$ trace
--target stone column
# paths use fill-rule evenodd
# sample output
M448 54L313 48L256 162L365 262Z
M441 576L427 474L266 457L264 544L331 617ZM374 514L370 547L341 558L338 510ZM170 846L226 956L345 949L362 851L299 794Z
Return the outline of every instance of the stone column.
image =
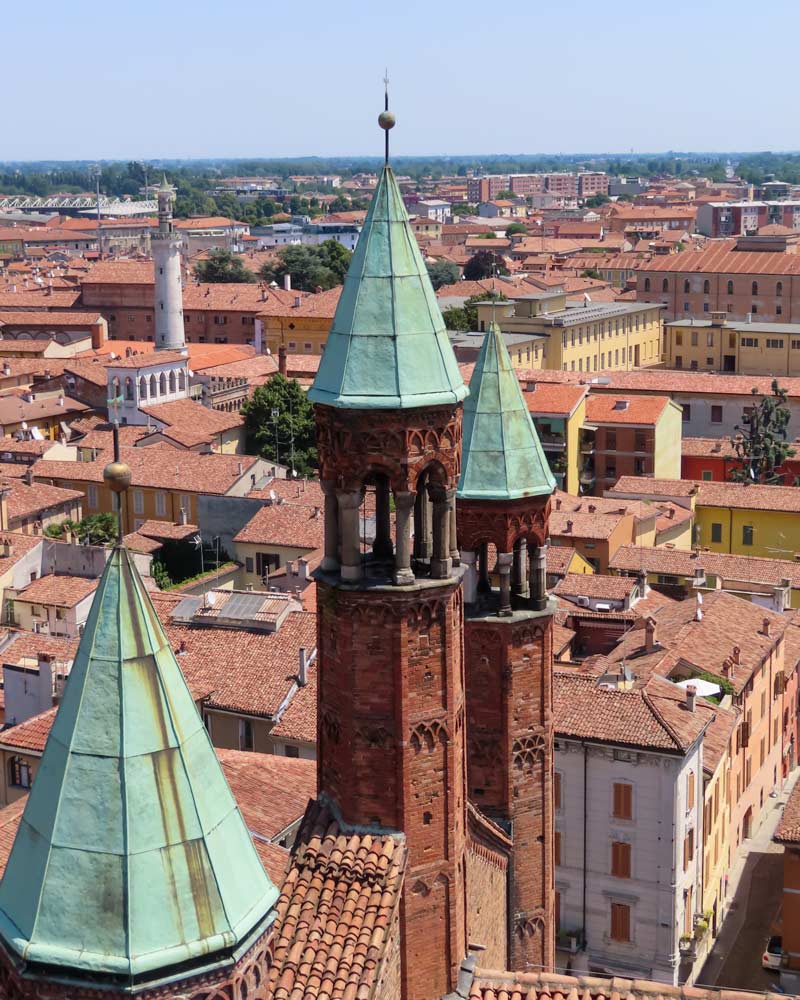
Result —
M376 507L375 536L373 544L373 554L378 559L391 559L393 555L393 548L390 529L390 493L388 480L380 479L376 485Z
M325 572L336 573L339 569L339 518L338 505L333 479L319 482L325 497L324 508L324 557L320 565L321 569Z
M359 517L362 494L360 490L337 490L337 497L339 512L341 548L341 576L343 580L354 581L360 579L363 573L360 544Z
M532 552L530 559L530 605L533 610L544 610L547 605L546 564L546 545L536 547Z
M500 580L500 607L498 613L501 616L509 616L512 614L511 601L511 571L514 556L512 552L498 553L498 568Z
M438 488L432 491L433 513L433 554L431 560L431 578L446 579L452 574L452 560L450 556L450 517L455 491Z
M514 576L513 585L514 593L523 598L528 597L529 593L528 566L528 552L526 539L522 538L518 542L515 548L514 555Z
M471 604L475 602L477 598L478 580L478 575L476 563L477 557L474 551L465 550L460 553L460 564L465 566L466 570L463 580L463 590L464 600L466 604Z
M415 509L414 555L417 560L424 561L430 560L432 552L431 509L426 488L419 489L416 496Z
M406 585L414 583L415 578L411 568L411 517L416 495L410 491L395 492L396 525L395 567L393 577L394 585Z
M449 522L450 534L450 556L453 566L459 566L461 561L457 538L456 510L455 491L451 491L453 495L450 508Z

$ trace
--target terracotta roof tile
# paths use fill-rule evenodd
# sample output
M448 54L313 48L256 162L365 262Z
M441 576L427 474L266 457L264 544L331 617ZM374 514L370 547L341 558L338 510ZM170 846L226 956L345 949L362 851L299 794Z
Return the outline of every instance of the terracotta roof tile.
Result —
M789 579L793 587L800 588L800 565L796 561L691 550L643 547L625 544L619 548L609 562L609 567L615 571L626 572L643 570L650 573L691 577L698 567L727 581L756 583L777 586L784 579Z
M793 275L800 274L800 255L793 253L771 252L759 252L736 250L731 241L723 241L699 250L686 250L679 253L658 255L648 262L641 264L639 270L647 272L675 272L686 273L697 272L756 275L766 274L775 275Z
M68 608L74 607L96 590L99 580L64 574L46 574L34 580L17 593L16 600L28 603Z
M603 424L621 424L656 425L669 404L669 400L659 396L621 396L602 394L588 396L586 404L586 418L590 423Z
M696 506L708 506L729 508L800 513L800 490L795 487L766 485L747 483L670 480L631 476L622 476L609 492L621 494L663 496L689 496L696 493Z
M795 845L800 845L800 784L796 784L784 808L783 814L774 835L774 839L780 843Z
M51 486L37 482L28 484L18 479L7 479L1 484L4 489L9 489L8 502L9 521L14 522L35 517L41 517L45 512L60 508L66 504L83 501L83 494L74 490Z
M234 537L234 542L241 543L281 545L312 550L319 548L324 543L324 518L320 507L293 502L269 504L261 508L254 516Z
M236 481L242 478L259 460L253 456L195 452L179 450L168 444L150 444L146 448L121 447L121 459L132 468L132 487L137 486L191 493L202 493L219 496L226 495ZM54 480L81 483L99 483L103 481L103 470L107 462L107 455L101 455L97 460L90 462L53 461L43 458L33 465L33 473L37 480Z
M57 706L42 713L36 715L19 724L10 727L0 732L0 747L7 749L20 749L39 754L43 753L57 710Z
M574 556L576 551L574 547L563 545L548 545L546 549L546 574L561 575L565 575Z
M563 416L572 414L582 398L586 396L589 390L585 387L576 385L561 385L544 382L536 382L532 381L528 384L534 387L524 386L523 397L531 414L535 416L541 416L550 415Z
M553 592L562 597L571 598L582 596L603 600L624 600L630 597L637 584L635 578L598 574L577 574L569 573L556 585Z
M229 413L211 409L191 399L186 398L145 407L141 407L142 411L166 426L158 432L186 447L191 447L209 442L216 443L218 435L244 426L244 418L238 413Z
M468 1000L669 1000L764 1000L768 1000L770 993L747 993L707 987L676 987L660 982L627 979L617 976L574 976L543 973L506 972L476 968Z
M599 513L563 511L552 510L550 515L549 524L550 534L555 537L600 539L604 540L609 538L627 515L623 513Z
M324 997L328 1000L349 1000L372 995L382 958L397 917L406 858L405 842L401 835L351 830L340 823L324 801L309 805L278 902L271 947L273 959L267 978L267 992L276 998Z
M298 611L290 613L275 632L259 632L187 625L165 624L166 632L174 650L183 650L178 657L178 662L193 690L199 686L209 693L206 699L207 706L257 716L274 718L296 681L299 667L299 651L302 646L310 653L316 648L316 615Z

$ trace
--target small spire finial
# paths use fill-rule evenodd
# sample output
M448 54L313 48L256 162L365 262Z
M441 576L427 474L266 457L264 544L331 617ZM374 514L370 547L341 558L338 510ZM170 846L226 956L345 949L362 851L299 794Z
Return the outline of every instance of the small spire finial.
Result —
M395 126L396 122L394 114L389 111L388 85L389 85L388 69L387 67L383 80L385 88L385 105L384 110L379 116L379 125L385 132L385 164L388 165L389 159L389 131Z

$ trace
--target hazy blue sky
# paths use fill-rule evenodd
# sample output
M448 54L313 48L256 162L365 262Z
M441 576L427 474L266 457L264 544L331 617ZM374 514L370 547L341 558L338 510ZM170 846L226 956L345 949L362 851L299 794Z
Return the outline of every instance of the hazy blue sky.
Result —
M389 65L393 108L399 116L392 149L404 154L771 149L798 149L795 62L780 48L798 13L793 0L772 0L765 23L754 25L755 8L742 0L680 0L615 4L570 0L505 5L479 0L399 0L386 4L371 0L281 0L43 0L38 3L9 0L3 11L3 80L0 159L380 154L381 138L376 125L384 66Z

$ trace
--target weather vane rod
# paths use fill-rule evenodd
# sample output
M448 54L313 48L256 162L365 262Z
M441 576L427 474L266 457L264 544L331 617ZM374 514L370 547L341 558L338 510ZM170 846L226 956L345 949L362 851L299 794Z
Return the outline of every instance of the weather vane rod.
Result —
M384 110L379 116L379 125L385 132L385 165L388 166L389 160L389 132L394 126L396 122L394 114L389 111L389 104L388 89L389 83L388 70L387 68L383 79L385 90L385 103Z

